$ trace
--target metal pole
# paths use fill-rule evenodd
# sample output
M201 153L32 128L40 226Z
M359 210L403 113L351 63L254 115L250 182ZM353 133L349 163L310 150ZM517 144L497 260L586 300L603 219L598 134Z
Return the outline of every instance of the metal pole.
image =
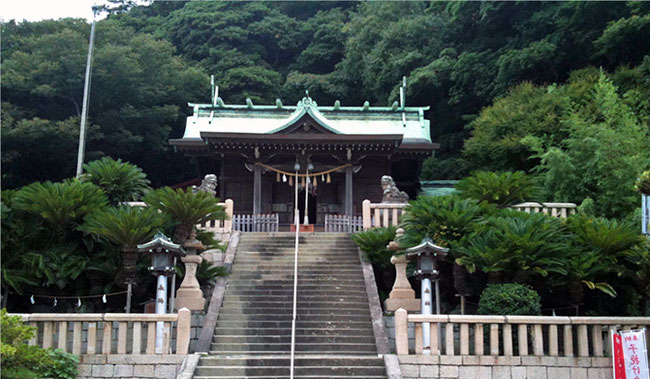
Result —
M306 169L305 191L305 198L304 219L304 225L308 225L309 223L308 208L308 193L310 178L308 174L309 170L309 168Z
M440 309L440 300L439 302L440 295L439 284L439 280L435 280L435 286L436 308L436 314L440 314L441 310ZM438 343L439 351L441 351L442 345L442 340L441 327L440 323L437 323L438 335Z
M432 295L431 280L425 276L421 281L421 315L432 315ZM431 355L430 327L430 323L426 322L422 324L423 341L423 355Z
M159 275L157 282L156 310L156 314L166 314L167 302L167 277L164 275ZM163 345L164 337L164 322L158 321L156 324L156 337L155 350L156 354L162 354Z
M76 171L76 177L79 178L82 173L82 168L84 160L86 133L86 122L88 109L88 104L90 88L90 77L92 61L92 56L94 44L95 26L95 17L98 11L93 7L93 18L91 28L89 44L85 77L84 91L83 96L82 111L80 123L80 129L79 142L78 157Z
M127 297L126 301L125 310L126 313L130 313L131 306L132 288L132 282L130 281L128 282L127 283Z
M300 221L298 205L298 171L296 171L295 200L294 218L295 230L295 239L294 262L294 272L293 295L293 309L292 318L291 341L290 370L290 379L294 379L294 368L295 346L295 334L297 311L297 281L298 259L299 231Z
M174 257L174 260L173 265L174 269L171 282L171 296L169 301L170 305L169 309L169 313L174 313L175 301L175 291L176 273L177 257Z

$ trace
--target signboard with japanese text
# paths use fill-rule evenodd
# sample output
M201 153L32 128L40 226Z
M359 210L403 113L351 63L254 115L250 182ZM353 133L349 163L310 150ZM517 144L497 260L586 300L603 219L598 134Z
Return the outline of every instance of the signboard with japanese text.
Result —
M648 355L645 332L645 328L644 330L621 331L614 333L612 343L613 350L614 379L650 379L648 364Z

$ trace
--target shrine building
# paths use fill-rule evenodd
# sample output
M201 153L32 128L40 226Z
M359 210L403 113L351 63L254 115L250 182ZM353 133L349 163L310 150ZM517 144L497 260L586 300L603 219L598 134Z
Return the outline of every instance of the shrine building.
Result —
M298 206L302 219L305 206L305 186L308 190L307 206L310 223L323 225L326 214L356 216L361 214L361 204L365 198L377 203L382 200L381 176L391 175L399 188L414 199L419 188L418 174L423 160L439 146L431 142L430 123L424 116L429 107L400 107L396 101L391 107L370 107L368 101L359 107L341 106L338 100L333 106L319 106L308 94L296 106L284 106L279 99L275 105L255 105L248 99L245 105L225 105L220 97L212 104L189 104L193 109L193 115L188 117L183 138L168 141L177 150L196 158L201 174L215 173L218 178L217 194L222 199L233 198L236 214L278 214L280 224L291 224L294 205L294 184L299 186ZM294 183L296 162L300 167L298 183Z

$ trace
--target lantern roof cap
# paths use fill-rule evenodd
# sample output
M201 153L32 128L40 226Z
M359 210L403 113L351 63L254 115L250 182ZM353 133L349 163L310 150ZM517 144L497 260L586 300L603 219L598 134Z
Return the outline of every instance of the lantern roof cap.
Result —
M443 257L448 253L449 249L434 244L430 237L425 237L419 245L409 248L405 250L407 258L412 259L417 256L421 254L437 254Z
M178 244L173 243L172 240L159 231L156 234L151 241L143 244L138 244L137 247L138 251L142 252L146 252L153 249L162 248L166 250L173 255L180 256L185 256L186 254L182 247Z

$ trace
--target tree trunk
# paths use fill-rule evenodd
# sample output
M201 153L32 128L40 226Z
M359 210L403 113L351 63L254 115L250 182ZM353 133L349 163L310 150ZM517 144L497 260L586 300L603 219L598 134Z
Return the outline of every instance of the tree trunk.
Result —
M130 282L135 283L135 278L137 271L137 263L139 256L138 251L134 248L130 247L122 248L122 265L121 269L116 278L116 284L121 288L125 288L127 287L126 283L130 281Z
M459 295L468 297L472 295L472 289L469 282L469 273L464 266L454 263L453 268L453 275L454 287L456 291Z
M194 225L190 224L180 224L175 227L173 239L175 243L182 245L186 242L185 241L189 238L191 232Z

